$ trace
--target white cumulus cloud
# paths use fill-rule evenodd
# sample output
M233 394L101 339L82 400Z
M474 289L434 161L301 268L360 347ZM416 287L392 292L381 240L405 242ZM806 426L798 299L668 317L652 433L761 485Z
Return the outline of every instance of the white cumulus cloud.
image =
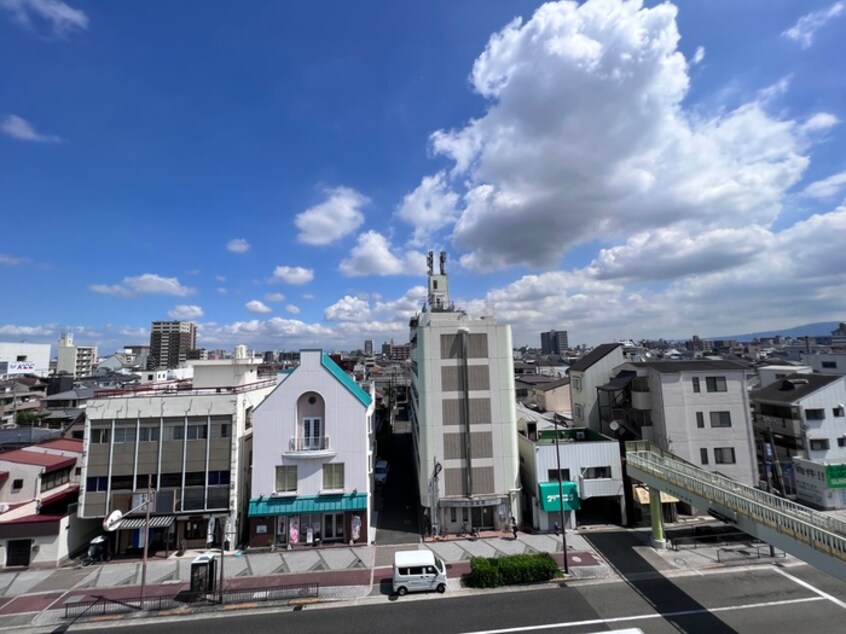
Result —
M341 261L339 269L343 275L350 277L372 275L424 275L426 270L425 257L421 252L411 250L396 254L393 250L387 238L379 232L371 230L359 235L356 246L352 250L349 257Z
M32 124L21 117L13 114L10 114L4 117L0 125L0 129L6 135L19 140L46 143L54 143L62 140L59 136L48 134L43 134L37 131Z
M177 278L168 278L153 274L147 273L134 277L125 277L120 284L107 285L103 284L96 284L89 286L90 290L97 293L126 297L134 297L140 295L154 294L173 295L182 297L196 293L196 289L182 285Z
M692 64L696 65L701 63L705 57L705 46L699 46L695 51L694 55L692 59Z
M277 266L274 271L273 276L271 281L281 282L293 285L302 285L312 281L314 278L314 270L302 267Z
M830 21L846 12L846 3L839 1L834 3L826 8L811 12L800 17L797 22L793 26L782 33L782 37L798 42L802 48L808 48L813 44L813 40L816 32Z
M245 253L250 250L250 245L246 239L240 238L236 238L229 241L226 246L227 250L231 251L231 252L240 254Z
M295 219L295 223L299 230L298 241L313 245L324 245L332 243L355 231L364 221L364 216L360 209L370 202L368 198L350 187L337 187L326 191L327 197L325 201L298 214Z
M525 23L517 19L493 36L472 69L473 88L490 102L485 114L458 130L438 131L431 136L434 151L455 161L452 176L465 182L461 214L451 238L467 251L460 262L471 269L488 270L518 264L554 267L571 246L600 238L610 242L636 232L677 225L706 229L769 224L780 214L783 194L800 179L809 159L802 153L807 145L796 122L769 116L761 99L709 118L686 112L683 103L689 87L688 65L678 48L677 8L667 2L645 9L640 2L602 1L546 3Z
M281 293L275 292L271 292L264 295L265 300L271 302L280 302L285 299L285 295Z
M188 320L197 319L203 317L204 313L203 309L197 305L176 305L173 309L168 312L168 316L172 319L179 320Z
M460 198L449 186L444 171L431 176L424 177L418 187L403 198L398 210L399 217L414 227L414 231L411 244L418 245L424 244L434 232L452 223L457 219L457 204Z
M286 306L286 311L292 314L299 314L301 311L299 307L295 305L291 304L290 304Z
M273 309L263 303L259 300L251 300L245 304L245 308L249 311L256 314L266 314L272 312Z
M371 309L368 301L361 298L347 295L324 310L324 318L329 321L351 321L356 322L369 320L371 313Z

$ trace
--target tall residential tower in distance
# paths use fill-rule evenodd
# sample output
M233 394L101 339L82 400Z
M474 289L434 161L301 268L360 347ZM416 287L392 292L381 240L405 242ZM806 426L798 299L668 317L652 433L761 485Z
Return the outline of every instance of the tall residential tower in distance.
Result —
M74 344L73 333L68 331L61 334L57 349L57 374L66 374L77 378L90 376L97 363L97 346L82 346Z
M562 355L568 350L568 336L567 331L558 331L552 330L550 331L541 333L541 350L544 355Z
M193 322L173 321L154 321L151 326L150 347L147 369L164 369L177 368L186 362L188 355L188 351L196 348L196 326Z
M410 320L410 353L412 370L411 419L421 501L432 532L445 529L453 533L461 528L500 529L507 527L511 517L520 518L520 489L511 329L509 325L498 325L492 317L470 318L449 301L447 276L444 269L447 254L441 252L439 274L433 271L433 252L428 253L428 300L422 311Z

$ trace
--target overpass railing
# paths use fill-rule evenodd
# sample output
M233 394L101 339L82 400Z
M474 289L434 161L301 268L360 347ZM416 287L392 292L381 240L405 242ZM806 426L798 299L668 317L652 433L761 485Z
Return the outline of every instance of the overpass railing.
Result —
M626 442L626 460L629 465L710 501L715 502L755 522L766 525L817 550L846 561L846 523L840 520L771 494L739 483L726 477L703 470L646 441Z

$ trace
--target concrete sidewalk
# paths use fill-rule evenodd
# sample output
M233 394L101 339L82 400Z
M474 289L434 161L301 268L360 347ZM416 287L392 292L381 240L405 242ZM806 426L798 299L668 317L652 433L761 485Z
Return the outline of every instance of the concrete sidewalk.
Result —
M515 554L549 552L563 567L562 538L551 534L518 533L517 538L496 534L478 539L453 539L410 545L336 547L230 554L224 558L225 589L251 589L310 583L319 583L319 601L390 601L393 556L396 551L427 547L448 564L449 593L474 591L462 588L460 577L470 571L470 558L477 556L491 557ZM137 599L140 591L141 561L119 561L89 567L0 573L0 628L29 627L52 629L63 623L64 605L101 596L117 599ZM628 530L610 526L608 533L626 531L628 548L646 562L653 574L673 574L740 563L766 562L742 552L721 553L721 547L701 547L676 551L656 551L648 546L648 530ZM567 533L569 583L618 579L617 572L584 537L603 534L603 529ZM189 586L190 564L197 552L187 552L181 558L155 559L148 562L146 595L172 597Z

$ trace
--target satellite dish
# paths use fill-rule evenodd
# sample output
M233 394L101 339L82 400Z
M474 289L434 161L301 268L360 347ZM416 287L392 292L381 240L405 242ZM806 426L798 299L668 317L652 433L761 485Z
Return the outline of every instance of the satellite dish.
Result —
M119 510L115 510L104 520L103 524L103 528L107 531L111 532L117 529L118 525L120 521L123 517L123 513Z
M616 432L620 427L619 423L615 421L611 421L609 425L609 426L611 430Z

